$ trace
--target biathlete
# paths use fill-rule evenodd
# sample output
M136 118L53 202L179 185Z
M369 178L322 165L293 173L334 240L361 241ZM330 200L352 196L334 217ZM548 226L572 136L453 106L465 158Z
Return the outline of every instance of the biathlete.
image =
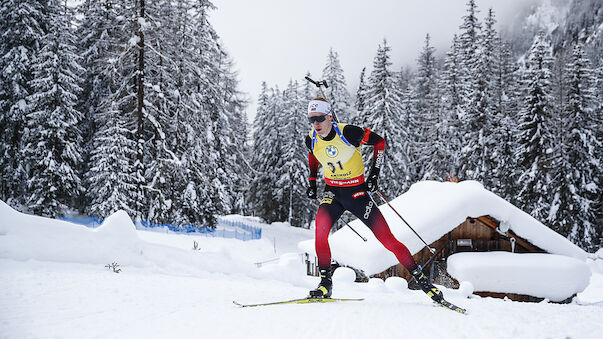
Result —
M377 190L378 176L384 160L385 139L366 128L334 122L330 105L324 98L317 98L310 101L308 108L308 119L313 128L306 137L305 141L309 151L308 157L310 172L307 194L310 199L317 199L317 175L319 164L323 167L326 186L316 217L315 245L321 280L317 288L310 291L310 298L329 298L332 293L331 255L328 238L332 226L341 216L346 209L362 221L374 234L377 239L389 250L394 253L399 262L414 276L423 291L435 301L440 302L443 298L441 291L431 284L414 260L408 249L393 236L387 223L368 193ZM363 160L360 151L360 145L372 145L374 150L370 173L365 181Z

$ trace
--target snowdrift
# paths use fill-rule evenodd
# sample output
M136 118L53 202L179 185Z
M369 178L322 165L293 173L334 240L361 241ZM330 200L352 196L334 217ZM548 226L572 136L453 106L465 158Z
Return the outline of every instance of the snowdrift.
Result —
M21 261L33 260L51 262L105 265L115 262L122 266L146 268L152 267L164 271L197 274L207 271L212 272L251 272L256 271L251 263L239 260L233 260L232 255L222 248L235 244L249 248L254 245L237 244L243 242L233 239L222 239L218 242L224 246L215 251L196 251L199 253L191 252L192 240L186 249L149 242L141 239L131 219L125 211L118 211L106 218L100 226L94 229L69 222L21 213L13 209L0 200L0 257ZM198 236L200 242L209 238Z
M133 223L125 211L118 211L106 219L98 228L94 229L64 221L20 213L14 210L5 203L0 201L0 248L0 257L7 257L19 260L28 260L33 259L43 261L104 264L110 263L118 259L124 264L140 266L143 264L142 255L142 242L138 237Z
M415 184L405 193L390 201L393 206L422 237L428 243L432 243L470 217L489 215L501 222L501 228L508 228L520 236L550 253L576 258L581 261L586 261L587 253L560 235L508 202L489 191L476 181L464 181L459 183L424 181ZM381 245L366 226L360 220L354 220L349 224L369 240L365 243L347 227L342 228L330 236L332 258L340 263L361 269L368 274L378 273L398 263L395 256ZM385 203L380 208L395 237L407 246L411 253L415 254L425 246ZM299 248L308 253L315 255L314 241L309 240L300 243Z
M591 272L586 262L570 257L551 254L529 253L491 252L466 252L451 255L447 261L447 270L449 274L460 282L467 281L471 283L475 291L525 294L558 302L564 300L585 289L589 283Z

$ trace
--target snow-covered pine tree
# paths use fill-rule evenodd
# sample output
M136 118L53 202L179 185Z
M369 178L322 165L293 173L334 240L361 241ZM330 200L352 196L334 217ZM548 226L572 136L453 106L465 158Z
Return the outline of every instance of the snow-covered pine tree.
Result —
M494 184L493 190L507 201L513 201L517 188L515 184L515 179L517 176L515 172L516 164L516 159L514 153L516 148L517 123L516 125L520 92L518 78L518 66L512 54L509 44L502 41L497 58L497 63L494 88L495 92L495 111L500 120L497 125L498 129L496 133L498 137L499 143L496 148L497 150L496 160L497 167L495 172L497 181Z
M120 209L124 210L130 215L137 215L137 211L132 208L137 205L129 193L135 191L137 184L134 174L133 161L136 156L136 145L127 126L129 120L117 109L117 105L113 104L108 109L104 109L102 115L95 118L102 123L98 126L93 143L93 149L90 159L91 165L86 174L86 182L88 207L85 212L90 216L105 217Z
M238 89L238 75L234 70L234 64L230 58L223 64L222 89L224 100L225 110L229 124L231 127L228 131L229 142L226 146L224 154L228 156L229 163L228 165L229 173L234 179L228 189L232 199L231 213L245 214L247 208L245 200L245 194L247 187L252 175L249 170L249 166L247 162L247 158L250 146L247 142L246 137L248 134L248 124L245 109L247 105L247 100L243 98L243 94Z
M214 188L213 200L220 213L230 213L233 209L234 203L233 199L239 187L236 179L241 171L242 145L245 139L236 134L237 129L233 128L233 124L238 125L245 122L238 119L235 112L241 109L242 102L235 87L237 83L236 76L232 71L232 62L224 49L220 44L218 35L207 20L207 11L205 11L204 24L200 27L203 38L200 51L203 62L203 79L208 83L202 88L200 100L207 115L210 128L208 135L212 140L209 146L208 153L212 159L214 174L212 184ZM203 2L211 6L208 1ZM229 108L237 108L233 111Z
M135 218L141 218L146 210L147 203L144 191L145 180L144 175L144 121L145 117L144 84L144 70L145 62L143 33L145 22L145 7L143 2L132 5L116 2L107 14L115 16L116 32L127 32L127 34L118 34L111 42L112 47L103 61L102 77L111 80L111 85L106 94L102 99L98 113L102 117L108 117L112 116L111 110L115 110L126 119L126 128L132 132L128 135L134 143L127 143L122 145L135 148L131 149L122 149L122 157L126 157L130 154L136 154L135 158L131 159L133 171L130 175L130 181L135 184L135 189L123 193L126 200L132 202L131 210L136 212L130 217Z
M83 155L84 159L84 172L88 172L91 165L90 159L93 146L93 139L98 125L105 123L98 120L97 114L100 109L102 99L108 95L108 91L111 86L111 80L103 77L103 67L118 33L115 29L118 19L114 12L114 0L102 0L98 1L86 0L77 6L76 10L81 17L78 21L76 35L79 41L77 54L82 57L81 64L85 71L83 75L82 91L79 97L77 109L84 115L82 127L82 133L84 149ZM82 199L83 207L89 203Z
M366 102L366 93L367 87L365 77L366 67L363 68L360 74L359 80L359 84L356 92L354 109L355 107L355 112L350 120L353 123L357 123L362 120L361 115L365 108Z
M68 208L73 208L83 190L81 179L82 153L82 139L80 129L83 116L76 108L77 96L81 91L83 69L79 64L80 57L75 53L75 38L72 31L72 19L71 10L64 1L52 0L47 3L48 32L44 37L41 48L33 65L33 77L30 83L32 93L28 98L27 128L23 136L23 154L28 177L26 203L33 213L53 217L62 216Z
M0 132L0 187L0 199L14 206L23 202L21 198L24 193L26 178L21 150L23 133L27 124L26 118L27 110L27 98L32 92L30 84L35 56L42 44L47 31L48 21L46 5L47 1L19 0L1 1L0 8L0 70Z
M366 93L366 105L362 117L361 127L369 128L386 139L385 162L380 174L380 185L382 193L388 196L397 196L406 190L410 186L409 169L409 162L407 153L409 141L406 126L402 124L401 94L397 88L395 74L391 71L390 48L384 38L383 44L380 44L373 62L373 68L369 80L369 87Z
M220 213L228 213L232 208L232 198L230 194L230 190L234 185L234 176L229 167L231 163L226 149L231 145L232 141L229 135L231 127L225 112L224 102L220 96L220 90L218 86L212 94L211 89L204 94L204 108L208 114L208 121L209 125L208 136L210 143L208 146L210 154L214 155L211 160L214 171L212 185L215 191L213 198L214 203ZM208 79L213 79L212 81L217 84L220 83L221 73L214 73L208 70ZM220 57L227 57L223 55Z
M251 166L256 172L251 182L249 190L249 201L252 203L254 212L260 217L269 222L280 220L285 220L288 214L288 206L279 206L280 200L275 194L275 183L280 176L277 172L282 149L279 143L279 128L275 126L275 121L281 121L279 118L281 103L280 105L281 97L278 89L269 89L264 81L258 100L258 106L253 126L253 148L251 160L250 159ZM284 209L285 213L279 213ZM283 215L283 219L278 218Z
M331 48L328 55L326 64L322 74L323 78L327 83L329 87L325 89L328 100L340 121L348 121L352 117L351 97L348 91L342 67L341 66L338 53Z
M440 179L445 178L448 171L446 164L448 160L445 148L445 140L440 132L447 127L440 125L443 121L440 116L441 111L439 107L439 94L437 86L438 80L438 73L435 56L435 49L430 43L430 37L427 33L424 45L417 60L418 66L417 75L412 83L411 96L412 104L409 116L408 132L411 142L410 155L413 166L411 182L428 179Z
M78 32L81 42L80 49L87 74L84 83L84 88L79 107L85 108L84 114L89 133L94 133L88 145L89 159L85 175L86 197L85 213L93 216L104 217L119 209L126 210L131 217L141 217L142 192L137 195L143 181L142 174L137 172L134 166L137 153L137 144L132 130L134 115L124 113L124 108L134 106L133 102L127 93L133 93L132 80L123 82L122 77L126 76L125 60L131 61L134 57L132 52L123 54L123 40L122 29L132 27L124 15L127 10L121 3L110 1L99 2L89 1L77 7L83 16Z
M175 88L166 92L173 104L175 109L170 119L178 125L174 137L170 139L173 152L182 162L183 178L176 180L182 187L176 189L174 196L175 209L180 216L179 223L190 223L212 227L216 225L216 216L227 212L223 202L231 198L230 194L225 192L224 186L217 178L219 153L214 142L216 125L211 120L211 112L215 112L217 107L225 108L221 100L222 89L219 75L221 66L216 56L220 53L216 34L207 20L208 12L214 6L207 1L180 1L174 10L177 14L169 23L177 42L171 57L174 65L173 75L176 82ZM223 97L229 95L223 92Z
M446 123L447 129L441 132L446 133L447 148L449 149L450 161L450 170L449 174L454 177L458 177L460 168L459 158L463 143L462 134L462 124L460 118L462 116L461 95L461 83L460 70L461 66L460 43L456 33L453 38L451 49L447 52L444 64L444 67L440 81L442 94L441 99L441 107Z
M269 114L272 123L266 133L266 140L271 146L271 150L272 154L268 156L268 171L271 172L272 198L273 204L271 208L269 222L287 220L289 215L288 194L288 190L279 179L287 175L286 170L286 161L284 155L286 151L285 146L286 140L292 137L281 127L285 122L286 117L284 103L285 99L284 95L286 91L280 91L277 85L271 92L269 103Z
M176 73L183 70L174 71L179 52L183 53L179 44L185 24L178 21L183 20L189 23L186 11L190 7L184 2L177 3L166 0L145 3L144 14L137 20L144 43L141 48L144 53L144 78L142 82L143 90L144 122L143 138L145 142L143 161L146 182L145 193L148 200L148 210L144 211L148 220L160 223L172 222L181 218L177 200L187 185L186 170L181 156L176 152L177 144L180 140L177 136L177 129L181 128L180 119L182 115L181 106L177 107L179 92Z
M300 227L309 225L313 213L311 213L315 204L306 197L306 189L308 184L307 165L308 160L307 156L308 152L306 145L303 141L308 132L308 124L306 118L306 109L308 101L299 90L298 82L291 80L283 95L283 113L282 122L278 128L283 132L283 170L279 179L276 184L279 190L283 190L284 203L288 204L288 215L287 219L291 225Z
M561 152L555 167L555 180L551 183L552 189L556 191L552 204L549 219L556 231L566 236L573 242L586 250L596 250L595 246L598 242L596 230L601 211L597 209L602 195L601 182L601 159L597 157L597 152L603 145L602 140L598 139L596 134L601 121L597 119L594 72L582 46L579 42L574 48L565 70L567 93L566 105L563 110L562 121L564 139L561 139Z
M251 167L255 172L248 187L246 200L249 201L253 214L262 215L265 210L264 207L268 185L267 173L265 172L263 160L264 160L260 154L265 152L266 143L261 140L264 134L264 128L267 128L268 110L269 100L268 87L265 81L261 85L261 91L258 97L256 114L252 126L251 151L249 161Z
M552 53L550 44L542 33L536 36L533 43L523 70L523 81L525 90L523 94L523 100L518 119L517 148L516 152L519 190L517 191L515 200L520 208L529 213L537 219L542 221L546 220L549 214L551 198L555 193L551 190L552 180L551 176L553 168L552 158L554 138L551 123L553 111L551 105L553 101L551 93L551 81Z
M462 178L476 180L482 182L486 188L491 189L496 188L497 176L497 152L496 148L499 144L498 139L498 117L495 107L495 91L496 57L499 44L494 26L495 22L493 11L490 9L482 32L477 33L477 48L472 56L475 62L472 68L466 68L467 74L472 74L466 83L469 95L462 119L463 125L463 138L464 142L459 159L461 167L460 174Z
M475 72L477 68L478 58L478 43L481 32L481 24L477 17L478 9L475 0L468 0L466 14L463 18L463 22L460 27L461 32L458 36L458 54L459 58L458 71L459 86L457 88L458 92L459 104L462 109L460 113L461 119L469 107L473 90L472 85L476 75Z
M594 112L597 123L596 135L598 141L603 142L603 55L598 60L598 66L596 69L596 104ZM595 226L595 234L599 234L599 248L603 247L603 197L599 196L598 201L594 207L597 212L598 210L598 220ZM599 147L596 151L596 159L599 159L599 170L601 170L601 159L603 159L603 147ZM600 174L598 178L602 178Z
M160 110L157 115L164 118L161 128L166 134L165 140L155 145L164 146L164 150L153 149L158 156L150 162L159 166L158 174L164 177L164 182L154 183L161 192L154 195L167 197L171 203L168 209L163 210L164 216L159 220L177 224L190 224L212 226L213 215L208 218L201 217L200 191L204 189L204 185L197 182L195 174L197 167L193 156L199 143L198 136L204 134L205 128L203 124L197 124L196 119L201 108L193 99L200 69L197 62L198 56L194 43L198 36L192 32L196 22L194 9L190 1L162 2L157 10L162 24L155 29L161 34L158 38L158 42L153 44L159 51L157 57L157 71L152 81L155 99Z

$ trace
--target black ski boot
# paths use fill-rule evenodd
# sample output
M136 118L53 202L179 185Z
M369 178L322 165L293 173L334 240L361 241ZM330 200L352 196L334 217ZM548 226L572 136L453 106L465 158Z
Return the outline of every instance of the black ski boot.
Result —
M424 292L435 302L439 303L443 300L443 296L440 290L430 283L429 280L423 273L418 266L416 269L410 272L416 280L423 292Z
M332 273L330 269L320 269L320 274L321 280L317 288L309 292L308 298L329 298L332 293L332 282L331 275Z

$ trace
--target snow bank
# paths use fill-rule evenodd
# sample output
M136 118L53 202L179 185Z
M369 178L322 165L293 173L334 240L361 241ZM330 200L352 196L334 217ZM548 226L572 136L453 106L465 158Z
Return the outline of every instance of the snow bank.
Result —
M532 217L486 189L477 181L464 181L459 183L424 181L415 184L405 193L389 202L421 236L428 243L432 243L470 217L489 215L500 221L502 228L508 228L520 236L548 252L584 260L588 257L586 252ZM368 274L378 273L398 263L394 255L383 247L376 239L368 228L359 220L354 220L349 224L369 241L364 242L346 226L331 235L330 240L331 251L333 259L343 264L361 269ZM425 246L385 203L380 208L395 237L406 245L413 254L418 252ZM314 240L300 242L299 248L308 253L315 255Z
M577 259L560 255L533 253L487 252L467 252L454 254L448 258L447 265L449 274L459 281L470 282L475 291L482 291L525 294L542 298L546 298L552 301L562 301L577 293L581 292L588 286L591 274L589 267L586 263Z
M110 263L119 259L121 264L141 264L140 257L142 247L134 226L126 212L118 211L106 219L98 228L94 229L64 221L24 214L14 210L0 200L0 257L21 260L33 260L63 262L105 264Z
M161 272L169 272L181 274L203 274L207 271L212 272L234 272L255 275L261 274L253 264L254 255L264 256L271 247L269 241L259 240L244 242L233 239L215 239L202 236L191 236L186 238L186 246L174 246L152 242L154 232L137 231L132 221L125 211L119 211L110 216L97 228L93 229L65 221L24 214L13 209L0 200L0 258L4 258L21 261L33 260L51 262L105 265L116 262L123 267L130 266L147 268L151 267ZM193 239L199 242L201 250L192 251ZM140 234L149 240L140 239Z

